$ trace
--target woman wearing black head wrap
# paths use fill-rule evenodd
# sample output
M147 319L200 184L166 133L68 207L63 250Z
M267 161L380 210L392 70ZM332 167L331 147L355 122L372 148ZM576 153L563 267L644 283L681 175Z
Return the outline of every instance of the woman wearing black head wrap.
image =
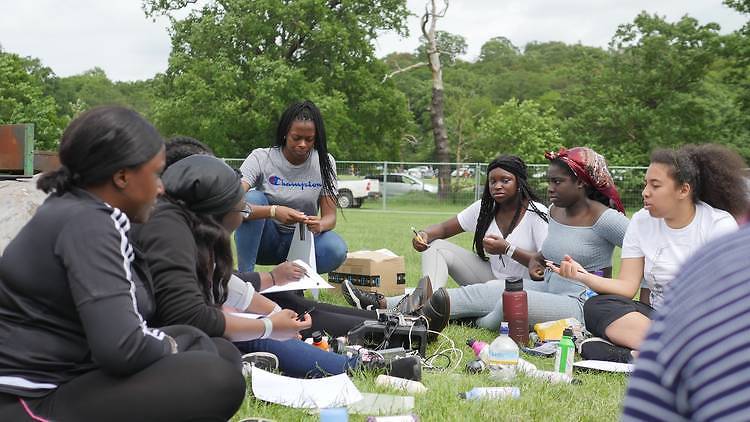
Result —
M528 260L540 249L547 232L547 210L528 184L526 165L518 156L504 155L498 157L488 165L486 181L482 198L450 219L418 231L412 242L414 249L422 253L422 273L430 277L434 289L444 287L449 275L458 283L463 286L485 283L491 280L503 280L509 276L528 277ZM488 306L481 307L464 288L448 289L451 317L478 317L488 313L495 307L490 299L498 296L495 291L503 289L495 286L477 286L478 296L485 298ZM401 298L397 297L389 298L377 297L348 285L345 290L347 299L355 297L365 306L371 305L377 308L394 306ZM474 233L474 253L445 240L466 231Z
M270 352L278 358L279 367L286 375L301 377L341 373L359 366L359 358L325 352L297 339L298 332L311 326L311 314L306 315L303 321L296 321L297 314L289 309L281 310L274 302L255 292L253 286L231 273L233 264L230 235L241 223L247 209L239 174L219 159L205 155L194 155L178 161L167 169L163 176L165 195L160 201L151 220L135 230L134 238L144 251L152 273L157 306L157 321L162 324L185 324L195 326L211 336L223 336L235 342L243 352ZM269 315L261 319L249 319L236 314L246 312ZM341 314L339 320L362 322L364 318ZM321 308L334 306L321 304Z

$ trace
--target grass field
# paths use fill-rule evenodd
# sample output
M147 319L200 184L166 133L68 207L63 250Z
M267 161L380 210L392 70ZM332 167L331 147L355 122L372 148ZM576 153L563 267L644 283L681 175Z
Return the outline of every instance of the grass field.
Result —
M494 332L451 324L444 332L464 353L463 360L456 370L443 372L426 372L422 381L430 391L415 397L416 406L413 412L424 421L580 420L593 421L618 419L627 378L621 375L599 374L581 374L576 376L582 383L577 385L552 385L539 380L519 376L513 381L505 384L493 381L486 375L474 375L464 372L465 363L473 359L472 351L463 344L467 338L476 338L489 342L496 336ZM401 211L396 204L386 212L373 207L356 210L347 210L339 217L336 231L347 241L350 250L387 248L405 257L408 285L415 286L420 275L420 255L411 248L411 226L419 228L447 219L461 209L460 205L441 205L436 207L424 208L422 212ZM233 420L254 416L281 421L316 421L318 417L302 411L257 401L250 394ZM469 402L459 399L457 394L478 386L498 386L514 385L521 389L521 397L516 400ZM357 375L353 380L361 392L399 393L375 386L373 375ZM541 369L551 369L553 363L551 359L523 356ZM464 247L471 249L471 234L463 234L451 240ZM344 304L342 297L335 293L322 295L323 301ZM428 348L428 354L445 345L439 341ZM364 416L350 415L350 421L364 421ZM619 248L614 262L619 266Z

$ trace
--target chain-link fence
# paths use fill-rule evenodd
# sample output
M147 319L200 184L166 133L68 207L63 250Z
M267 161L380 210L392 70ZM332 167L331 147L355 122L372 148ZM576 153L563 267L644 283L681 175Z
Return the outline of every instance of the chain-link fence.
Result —
M337 161L337 168L342 205L349 208L441 212L456 212L480 198L484 188L487 164L481 163L450 163L351 161ZM611 166L610 170L625 207L630 211L635 211L642 206L641 194L646 167L631 167ZM529 180L532 189L548 204L547 191L546 164L529 164L528 168ZM440 171L450 171L450 189L445 197L438 197L438 178ZM245 159L223 159L231 166L238 168Z

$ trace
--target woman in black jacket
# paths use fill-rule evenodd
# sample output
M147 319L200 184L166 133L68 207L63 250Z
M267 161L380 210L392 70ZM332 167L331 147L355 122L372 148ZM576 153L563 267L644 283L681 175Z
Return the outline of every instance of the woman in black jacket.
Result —
M127 240L131 222L144 222L149 218L157 196L164 190L159 176L164 166L164 143L154 127L133 111L119 107L105 107L88 110L70 124L63 135L59 151L62 167L41 177L37 186L51 195L8 246L0 260L0 420L117 421L228 420L243 401L245 387L237 352L223 339L212 340L193 327L181 326L153 329L146 323L155 311L148 272L140 256Z
M134 232L134 238L145 253L152 273L157 304L157 321L163 324L188 324L200 329L210 336L223 336L242 345L245 352L268 352L278 357L280 370L288 375L298 377L337 374L359 367L361 356L346 356L322 351L295 338L285 341L311 325L311 316L306 314L301 321L296 321L297 313L287 309L283 311L272 301L254 292L251 283L247 283L232 274L231 232L242 223L242 215L246 209L239 175L219 159L204 155L193 155L170 166L164 174L165 194L158 204L152 219ZM398 366L414 368L400 375L410 377L419 369L419 361L412 358ZM247 312L269 315L261 319L249 318L242 315Z

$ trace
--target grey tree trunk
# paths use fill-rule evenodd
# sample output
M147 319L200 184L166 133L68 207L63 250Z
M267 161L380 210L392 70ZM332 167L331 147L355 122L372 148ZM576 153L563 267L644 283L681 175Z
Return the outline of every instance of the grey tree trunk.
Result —
M444 6L441 12L437 10L436 0L429 0L425 13L422 18L422 32L428 43L428 58L432 76L432 95L430 111L437 162L444 164L438 164L438 198L445 199L449 195L451 182L450 173L450 152L444 115L444 91L441 66L436 35L436 23L438 18L444 17L449 4L447 0L443 0Z

